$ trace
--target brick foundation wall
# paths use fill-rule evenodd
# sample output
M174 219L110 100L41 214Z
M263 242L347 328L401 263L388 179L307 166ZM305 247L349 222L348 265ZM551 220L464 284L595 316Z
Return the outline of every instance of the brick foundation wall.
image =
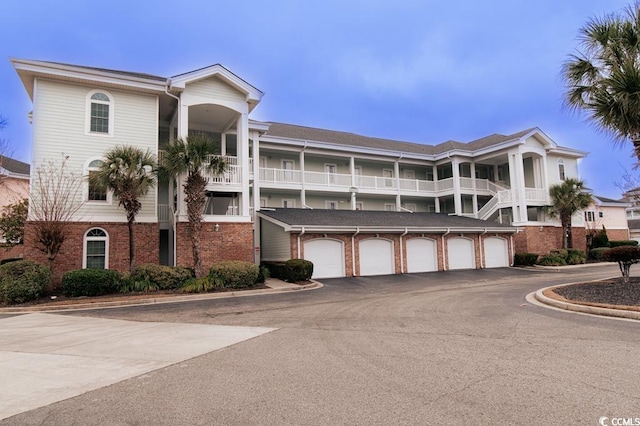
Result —
M563 232L561 227L547 226L526 226L521 228L524 230L514 235L515 252L526 252L544 255L548 254L552 250L562 248L563 240ZM586 228L573 227L572 232L573 248L586 251Z
M206 272L213 263L222 261L235 260L250 262L254 263L253 248L253 223L219 223L219 232L215 232L215 223L204 222L202 226L201 245L201 254L203 265ZM181 266L193 266L193 260L191 242L186 222L179 222L177 226L176 241L176 265Z
M126 223L80 222L68 223L68 235L59 252L54 262L52 274L54 288L59 286L63 274L68 271L82 268L83 260L84 235L89 229L97 227L106 231L108 235L108 251L109 255L108 264L109 269L125 272L129 270L129 252L128 229ZM136 264L153 263L159 263L159 225L155 223L137 223L134 227L134 232L136 248ZM37 247L34 224L27 222L25 230L24 258L36 261L48 265L46 255Z

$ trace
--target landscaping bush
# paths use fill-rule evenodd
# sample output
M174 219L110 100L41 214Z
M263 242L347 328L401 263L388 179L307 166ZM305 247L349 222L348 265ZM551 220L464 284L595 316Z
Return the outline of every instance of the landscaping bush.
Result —
M259 268L254 264L249 262L235 261L226 261L214 264L210 269L209 278L212 281L217 278L222 280L225 288L246 288L255 286L256 284L259 273Z
M569 252L567 249L554 249L556 250L551 250L549 255L551 256L555 256L560 257L566 260L567 257Z
M566 263L565 258L562 257L556 254L549 254L551 255L544 256L539 259L538 263L539 265L548 266L561 266L566 265Z
M120 288L120 293L141 292L145 293L158 291L159 287L154 283L149 280L135 280L130 277L123 277L121 281Z
M207 276L200 278L190 278L182 285L181 290L185 292L192 293L202 293L214 291L218 290L223 288L224 286L222 279L216 276Z
M295 282L309 280L313 273L313 263L307 260L301 259L291 259L285 262L265 262L263 265L267 267L271 276L288 282Z
M45 266L29 260L21 260L3 264L0 268L0 300L8 304L22 303L41 298L50 282L51 277L50 270Z
M193 277L193 273L190 269L181 267L176 267L154 264L145 264L136 267L131 277L134 281L148 281L156 285L160 290L177 289L181 287L184 282Z
M593 260L600 261L604 260L604 253L610 248L606 247L597 247L599 248L594 248L589 251L589 259Z
M609 247L614 248L614 247L627 246L636 246L638 245L638 241L632 240L610 240L609 243Z
M104 269L81 269L69 271L65 273L62 278L62 291L64 295L69 297L90 296L98 296L106 294L115 293L120 290L120 275L117 271Z
M586 262L586 257L585 253L581 250L573 249L568 249L567 251L567 255L565 259L565 260L568 265L572 265L583 264Z
M266 279L270 278L270 272L268 268L264 265L260 265L259 268L259 272L258 277L256 282L259 284L264 284L266 281Z
M640 262L640 248L635 246L620 246L618 247L612 248L606 251L603 256L604 260L611 262L617 262L623 277L623 282L628 283L630 266L633 264Z
M514 258L514 266L531 266L535 265L539 255L534 253L528 253L524 252L522 253L515 253Z
M609 247L609 240L607 235L606 230L603 225L603 229L596 233L596 234L592 236L591 243L591 248Z

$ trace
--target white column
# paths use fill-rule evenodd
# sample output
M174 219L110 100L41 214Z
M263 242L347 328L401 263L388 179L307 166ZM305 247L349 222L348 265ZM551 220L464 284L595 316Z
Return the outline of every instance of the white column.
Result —
M247 112L244 112L239 115L237 122L237 142L238 164L240 165L241 181L241 187L240 214L242 216L249 216L249 180L248 131L248 116Z
M517 179L517 175L515 161L515 154L509 152L508 156L509 176L512 201L512 213L513 221L517 221L519 216L518 207L518 194L517 188L518 184Z
M462 205L460 183L459 160L455 158L452 161L453 183L454 194L454 198L455 214L460 216L462 213Z
M300 170L301 182L301 187L302 185L300 196L301 207L305 208L304 207L306 204L306 199L305 176L305 152L303 147L303 149L299 155Z
M478 211L477 192L477 188L475 163L471 161L470 166L470 170L472 182L473 194L473 198L472 202L473 206L473 213L476 218L477 216Z
M401 200L400 191L399 162L397 159L394 163L394 174L396 185L396 211L401 211Z
M252 134L252 146L253 168L252 172L253 174L253 201L254 213L260 210L260 185L261 183L259 177L259 134L256 130Z
M221 155L224 156L226 155L226 133L222 133L221 136Z
M188 133L188 129L189 107L181 103L179 107L180 111L178 122L178 137L184 141L188 140L187 139ZM184 182L184 176L177 177L177 188L178 192L177 209L179 214L183 214L186 213L185 208L185 202L184 200L185 196L183 188Z
M355 164L355 160L353 156L351 156L349 160L349 164L351 179L351 185L352 189L356 187ZM356 193L352 191L350 192L351 210L356 210Z
M434 164L432 167L434 184L434 187L437 191L438 172L437 165ZM436 213L440 213L440 202L439 197L435 197L435 211Z
M519 221L523 222L527 221L527 207L525 185L525 180L522 154L519 152L515 154L514 159L516 166L518 186L519 200L519 206L520 214Z

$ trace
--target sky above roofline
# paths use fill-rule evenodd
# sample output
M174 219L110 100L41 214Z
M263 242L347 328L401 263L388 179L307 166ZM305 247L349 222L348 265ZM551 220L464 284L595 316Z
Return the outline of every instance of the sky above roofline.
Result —
M621 193L613 183L634 165L630 145L615 146L609 136L598 133L593 126L562 108L562 81L559 67L576 48L578 30L589 18L622 10L629 2L590 0L515 2L500 0L490 2L354 1L299 2L294 0L197 2L131 1L114 0L105 6L80 0L27 2L20 0L3 0L0 10L5 18L0 34L5 42L0 49L0 111L10 122L0 136L12 144L12 157L30 163L31 126L26 118L32 107L26 92L7 58L17 57L136 72L158 76L177 75L219 63L266 94L250 118L355 133L372 137L436 145L449 140L468 142L496 133L506 135L537 126L560 146L591 152L580 164L580 175L597 194L616 199Z

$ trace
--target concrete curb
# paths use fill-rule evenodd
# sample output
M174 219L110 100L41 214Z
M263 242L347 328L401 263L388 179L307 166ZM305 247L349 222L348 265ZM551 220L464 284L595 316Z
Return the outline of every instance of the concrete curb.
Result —
M130 307L157 304L179 303L183 302L230 298L282 293L296 291L311 290L320 288L324 285L312 279L310 284L300 285L291 285L275 288L236 291L215 293L195 294L160 297L155 297L131 299L123 295L122 300L96 302L62 304L53 306L41 305L14 307L8 307L0 308L0 314L6 313L14 314L35 313L33 312L48 313L66 311L71 311L125 307Z
M622 309L602 307L589 305L585 305L573 302L569 302L551 298L543 294L544 291L576 284L578 283L571 283L569 284L559 285L547 287L539 290L534 293L535 299L542 304L569 311L594 315L629 319L636 320L640 320L640 311L634 311Z
M576 269L588 268L593 267L600 267L604 265L610 265L613 263L607 262L597 262L595 263L589 263L574 265L552 266L535 265L532 267L536 270L543 270L558 271ZM555 286L558 287L560 286Z

